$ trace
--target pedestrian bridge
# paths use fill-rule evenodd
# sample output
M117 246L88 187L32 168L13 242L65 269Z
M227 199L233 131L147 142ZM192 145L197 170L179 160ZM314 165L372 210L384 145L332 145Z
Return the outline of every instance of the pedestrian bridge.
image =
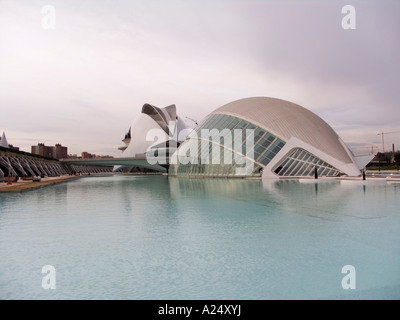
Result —
M150 164L144 155L137 157L131 157L127 158L127 157L121 158L123 157L113 158L99 158L77 159L61 159L60 162L63 166L101 166L103 167L108 166L110 167L122 165L123 166L129 166L149 169L158 171L163 172L167 172L167 165L163 166L158 164Z

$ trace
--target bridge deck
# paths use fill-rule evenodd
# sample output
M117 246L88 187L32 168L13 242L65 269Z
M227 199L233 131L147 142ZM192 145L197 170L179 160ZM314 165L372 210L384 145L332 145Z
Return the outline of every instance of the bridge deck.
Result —
M134 166L165 172L167 171L166 167L159 164L150 164L145 157L137 157L135 158L97 158L91 159L93 158L85 159L61 159L60 162L65 164L74 165L102 166L113 166L117 165Z

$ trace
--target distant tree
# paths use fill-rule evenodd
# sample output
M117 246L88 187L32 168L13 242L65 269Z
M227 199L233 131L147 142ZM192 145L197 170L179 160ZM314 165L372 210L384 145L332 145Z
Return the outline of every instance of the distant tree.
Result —
M383 153L379 152L376 154L374 161L375 160L380 162L380 163L385 161L385 155Z
M397 170L399 170L400 164L400 153L398 153L394 155L395 162L397 167Z

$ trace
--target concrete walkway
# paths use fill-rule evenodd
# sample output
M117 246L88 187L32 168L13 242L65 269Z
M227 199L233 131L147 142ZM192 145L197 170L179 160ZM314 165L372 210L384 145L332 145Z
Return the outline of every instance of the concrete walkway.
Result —
M7 182L4 182L0 183L0 193L7 192L19 192L25 190L41 187L58 183L66 181L72 179L77 178L80 176L63 175L62 176L42 178L41 181L35 182L37 181L19 179L19 181L18 182L14 182L11 184L7 184Z

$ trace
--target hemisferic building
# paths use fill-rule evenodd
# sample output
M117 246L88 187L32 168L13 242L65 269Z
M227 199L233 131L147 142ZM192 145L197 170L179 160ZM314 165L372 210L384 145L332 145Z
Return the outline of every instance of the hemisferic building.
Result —
M245 177L284 178L356 176L360 176L367 163L372 159L373 155L355 156L338 135L327 123L314 113L299 105L280 99L264 97L252 97L231 102L219 108L206 117L187 137L170 159L169 175L181 177Z

